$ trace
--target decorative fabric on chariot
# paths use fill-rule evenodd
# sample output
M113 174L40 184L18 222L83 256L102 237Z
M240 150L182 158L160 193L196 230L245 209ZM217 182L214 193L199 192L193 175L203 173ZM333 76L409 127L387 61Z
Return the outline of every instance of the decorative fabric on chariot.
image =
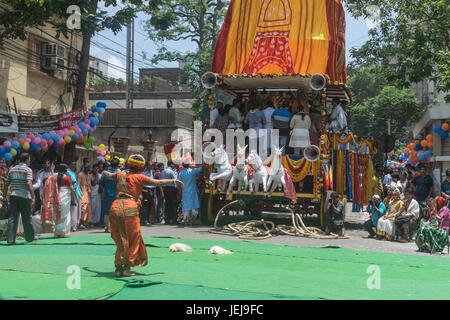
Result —
M283 166L287 171L290 177L293 182L298 182L303 180L307 175L311 169L312 165L312 163L308 161L304 158L302 158L298 160L292 160L290 156L286 155L282 157L282 164Z

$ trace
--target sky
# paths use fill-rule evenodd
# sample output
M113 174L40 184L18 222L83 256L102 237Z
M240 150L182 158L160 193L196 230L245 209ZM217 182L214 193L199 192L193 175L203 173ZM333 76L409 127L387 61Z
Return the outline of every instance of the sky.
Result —
M91 55L109 62L110 64L108 71L110 77L125 79L126 59L126 27L121 32L116 35L111 31L107 30L100 32L94 36L91 46ZM161 62L157 65L153 65L150 61L143 59L142 53L143 51L149 60L157 51L157 46L147 38L143 25L149 16L140 12L135 20L135 78L138 78L139 68L153 68L178 67L178 63ZM350 48L355 47L359 47L365 43L368 39L368 30L375 25L371 20L355 19L346 11L346 57L347 63L350 59ZM195 49L195 45L188 41L182 41L178 42L168 42L167 46L178 51L183 52ZM106 8L107 11L112 13L117 9ZM100 3L100 8L105 9L102 5Z

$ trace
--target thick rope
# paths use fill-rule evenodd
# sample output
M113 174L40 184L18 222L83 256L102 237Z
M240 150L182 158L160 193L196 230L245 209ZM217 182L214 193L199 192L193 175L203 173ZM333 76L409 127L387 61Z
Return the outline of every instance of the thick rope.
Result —
M321 229L314 227L306 227L300 215L301 214L294 214L293 210L289 207L285 208L291 213L292 222L292 226L284 225L279 225L275 227L274 223L270 221L260 220L243 221L226 225L221 229L217 225L219 218L225 210L240 202L242 204L242 200L235 200L222 207L216 216L214 223L214 229L209 230L210 233L233 236L237 236L241 239L254 240L262 240L270 238L274 234L278 234L313 238L318 239L350 239L350 236L340 236L332 233L328 235L324 233Z

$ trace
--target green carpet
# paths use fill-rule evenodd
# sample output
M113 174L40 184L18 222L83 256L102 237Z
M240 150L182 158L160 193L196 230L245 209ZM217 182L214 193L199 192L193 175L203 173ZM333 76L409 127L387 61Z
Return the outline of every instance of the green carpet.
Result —
M7 246L3 241L0 246L0 297L7 299L95 299L99 298L120 299L161 299L190 300L227 299L233 300L304 299L450 299L450 259L437 257L350 250L342 248L314 248L255 243L240 241L227 241L161 238L144 238L149 256L149 263L146 267L132 269L137 273L137 277L116 279L114 275L114 261L115 245L109 236L73 236L65 239L42 238L30 244L20 240L16 246ZM368 290L366 282L369 276L366 269L372 265L380 266L381 289ZM72 265L79 266L81 271L80 289L67 289L67 282L71 274L67 273L67 268ZM194 252L169 253L169 245L176 242L186 243L194 248ZM209 254L209 247L218 245L233 251L233 255L214 256Z

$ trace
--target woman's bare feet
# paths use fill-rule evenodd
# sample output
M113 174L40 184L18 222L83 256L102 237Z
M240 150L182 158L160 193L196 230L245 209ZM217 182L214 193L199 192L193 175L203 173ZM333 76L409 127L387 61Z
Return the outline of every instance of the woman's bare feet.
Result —
M124 269L122 273L122 276L127 277L135 276L136 274L132 272L131 272L129 268L125 269Z
M120 277L122 276L122 272L123 272L122 268L116 268L115 273L116 277Z

